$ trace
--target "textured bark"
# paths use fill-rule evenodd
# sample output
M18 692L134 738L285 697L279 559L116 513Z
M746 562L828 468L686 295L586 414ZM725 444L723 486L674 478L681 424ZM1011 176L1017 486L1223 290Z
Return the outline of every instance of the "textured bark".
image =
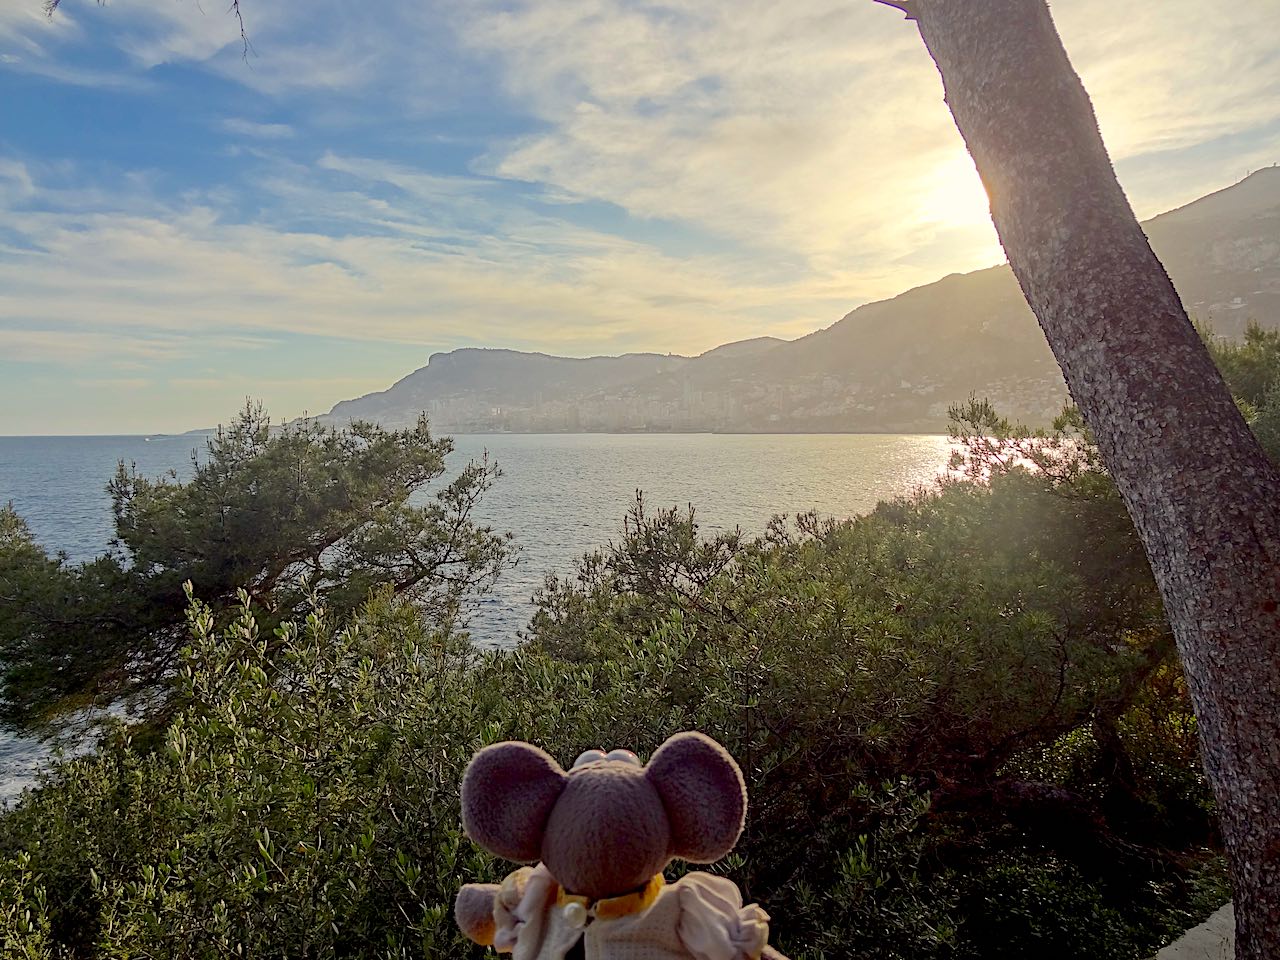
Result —
M1237 958L1249 960L1280 958L1280 546L1280 476L1254 440L1139 225L1116 179L1085 90L1072 68L1043 0L913 0L895 5L913 18L942 76L946 99L990 196L992 216L1009 261L1106 459L1147 551L1176 637L1196 710L1207 770L1217 801L1237 899Z

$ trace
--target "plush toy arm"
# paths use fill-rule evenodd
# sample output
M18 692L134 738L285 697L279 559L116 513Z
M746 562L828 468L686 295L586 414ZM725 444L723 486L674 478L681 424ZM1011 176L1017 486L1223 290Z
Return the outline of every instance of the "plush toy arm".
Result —
M494 913L494 907L500 888L495 884L467 884L460 889L455 902L454 912L456 921L463 934L480 945L492 946L496 929Z
M540 864L535 868L523 867L508 875L501 884L468 884L461 888L455 902L455 917L462 932L480 945L491 946L499 953L512 952L522 932L533 927L535 937L541 936L541 916L553 901L557 887L546 868Z
M683 945L696 960L786 960L768 947L768 914L756 904L743 906L741 894L735 884L727 878L704 873L690 873L677 882L680 909L677 934Z

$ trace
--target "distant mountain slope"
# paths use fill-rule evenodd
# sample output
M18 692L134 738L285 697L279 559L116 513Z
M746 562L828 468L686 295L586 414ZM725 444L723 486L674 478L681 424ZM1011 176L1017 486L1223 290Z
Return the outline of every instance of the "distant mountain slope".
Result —
M336 419L369 418L391 424L409 422L425 409L441 431L555 430L939 430L945 426L946 406L973 393L989 397L1010 415L1045 420L1058 409L1066 392L1056 365L1007 265L962 275L952 275L887 300L861 306L831 326L792 342L763 337L724 345L694 358L645 354L577 360L504 350L460 350L431 356L428 364L383 392L338 404L329 415ZM1143 224L1191 313L1226 334L1238 333L1249 318L1280 326L1280 167L1261 170L1238 183Z
M702 361L733 359L758 356L769 351L782 344L788 342L774 337L761 337L722 345L700 354L696 359Z
M328 416L339 420L368 419L389 425L411 423L423 410L453 417L451 430L484 427L494 415L491 411L519 405L554 402L600 391L615 389L691 362L689 358L654 354L629 354L618 357L569 358L501 349L466 348L430 356L427 367L419 368L384 391L337 404Z
M1148 221L1143 225L1192 316L1212 321L1216 330L1225 334L1239 334L1251 317L1269 325L1280 325L1280 167L1274 166L1257 171L1239 183Z

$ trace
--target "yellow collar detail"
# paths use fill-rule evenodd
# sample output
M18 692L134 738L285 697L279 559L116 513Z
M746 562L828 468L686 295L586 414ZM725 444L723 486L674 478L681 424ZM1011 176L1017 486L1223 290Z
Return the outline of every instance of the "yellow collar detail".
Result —
M658 897L665 884L664 876L660 872L652 878L643 889L623 896L599 900L593 903L587 897L568 894L562 887L557 890L557 905L564 906L571 904L579 905L588 914L598 919L614 919L642 912L648 909Z

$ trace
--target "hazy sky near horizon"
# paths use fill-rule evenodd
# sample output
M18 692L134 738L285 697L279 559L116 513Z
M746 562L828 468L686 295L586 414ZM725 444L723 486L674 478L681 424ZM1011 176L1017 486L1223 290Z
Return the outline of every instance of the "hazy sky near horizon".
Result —
M385 387L443 349L487 345L579 356L634 351L697 353L724 342L767 334L791 338L830 324L855 306L941 277L1002 261L980 184L942 100L939 78L912 24L871 0L479 0L374 4L318 0L241 0L253 51L246 57L224 0L68 0L48 19L39 0L0 0L0 434L173 432L223 421L251 395L280 417L326 411L335 401ZM1052 7L1069 51L1092 96L1121 179L1141 217L1176 207L1280 159L1280 2L1245 0L1227 7L1189 0L1118 4L1111 0L1059 0Z

